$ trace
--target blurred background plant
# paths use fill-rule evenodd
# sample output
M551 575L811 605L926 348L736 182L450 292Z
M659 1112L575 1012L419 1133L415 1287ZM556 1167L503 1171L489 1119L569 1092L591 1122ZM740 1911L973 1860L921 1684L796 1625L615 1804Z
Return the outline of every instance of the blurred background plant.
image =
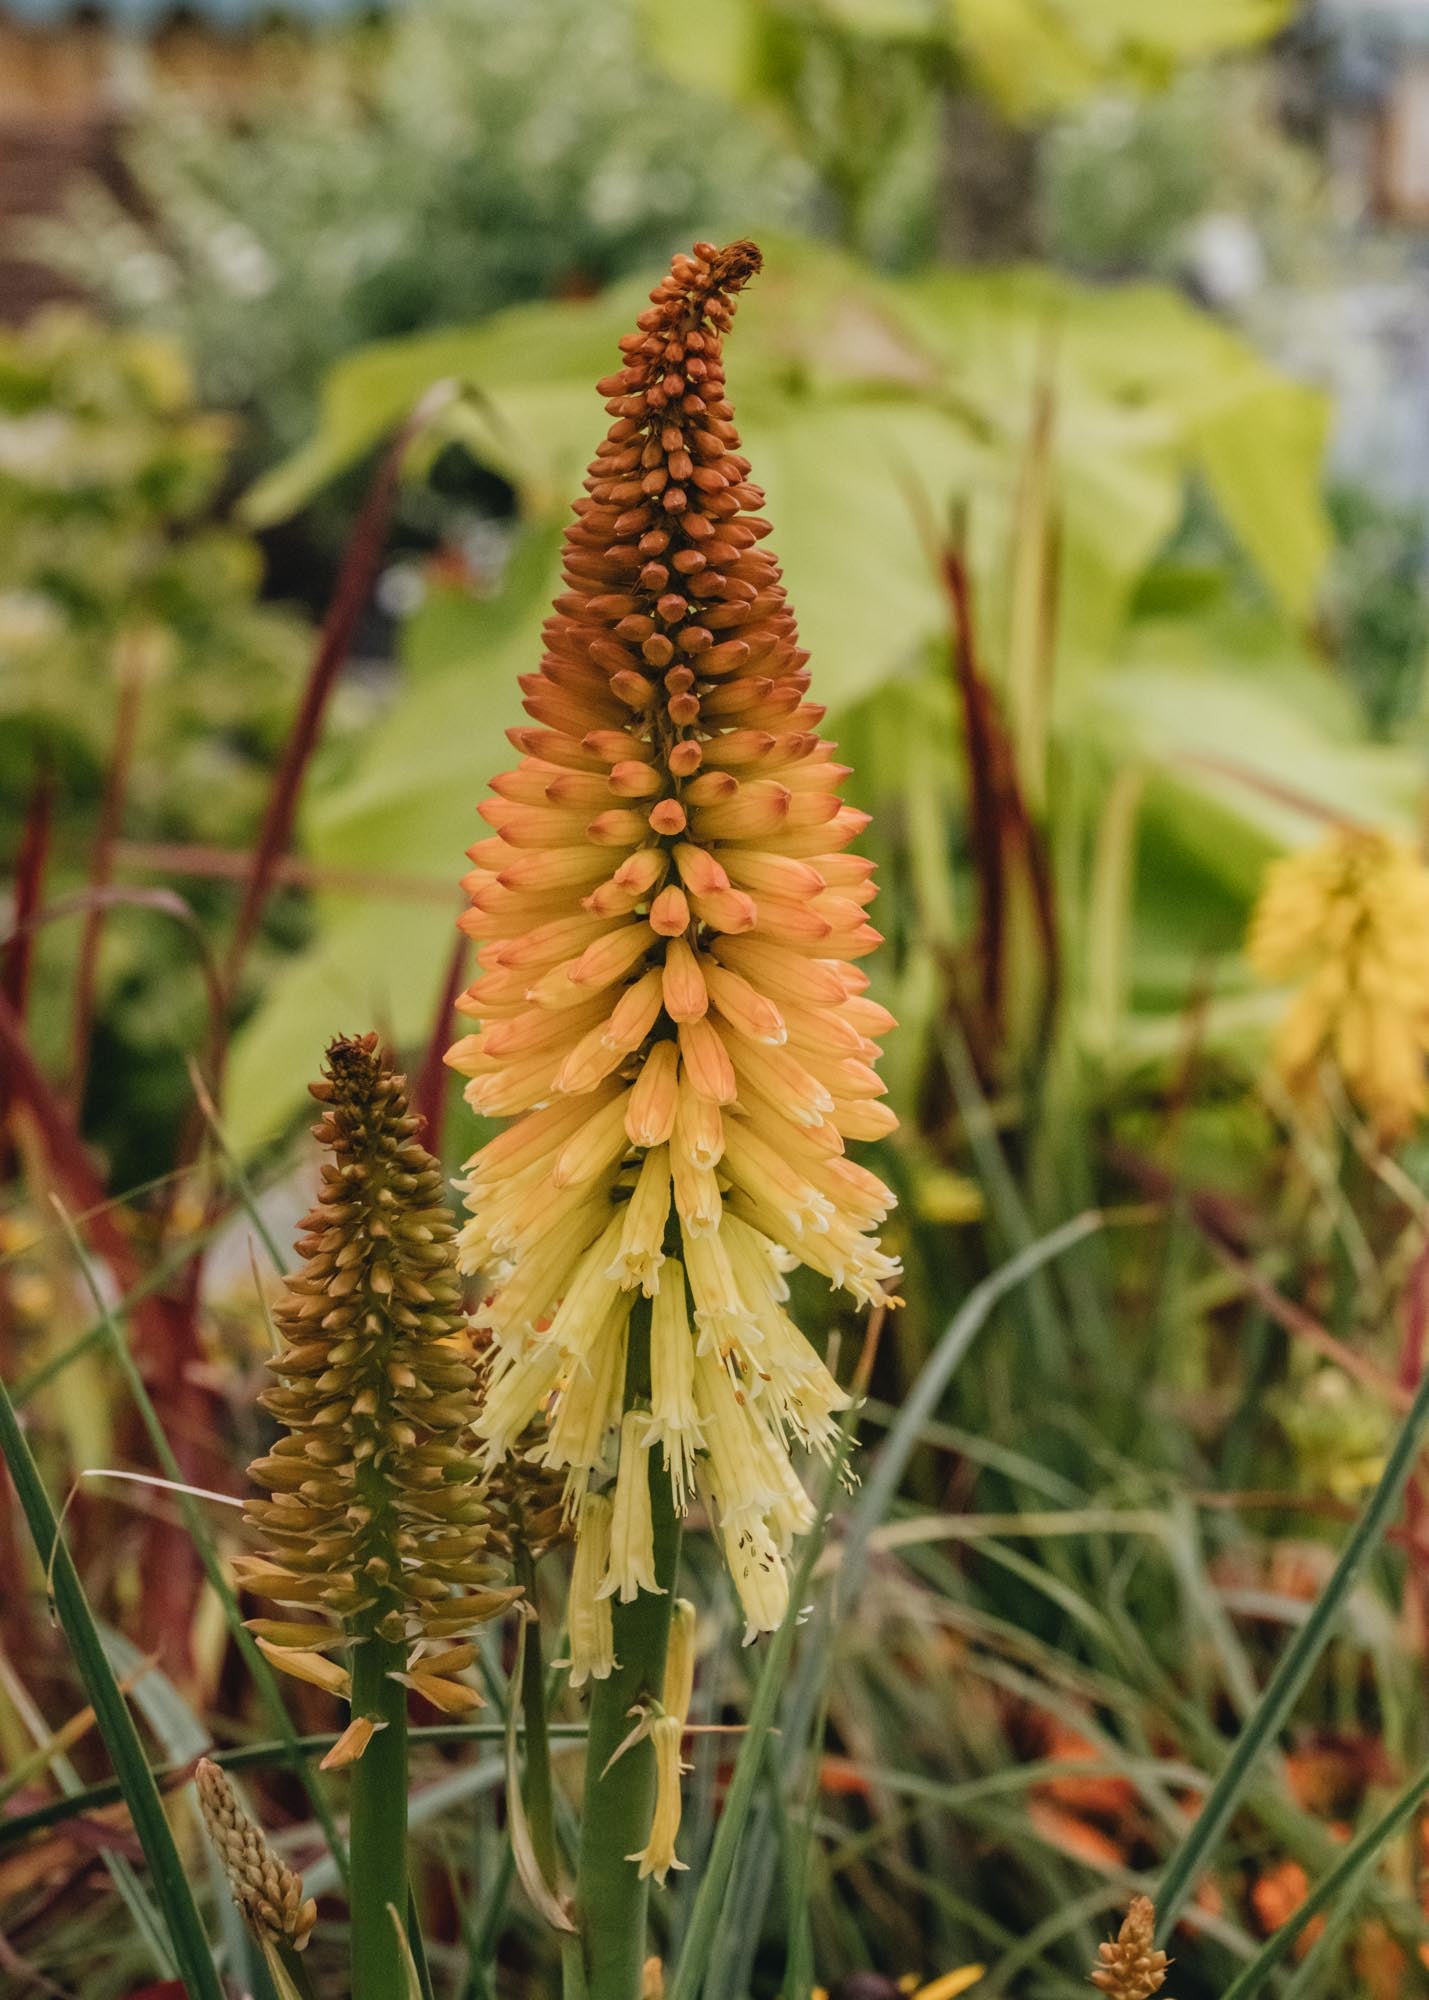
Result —
M1428 1151L1420 1123L1387 1152L1331 1062L1308 1109L1268 1060L1286 995L1254 981L1241 945L1268 863L1342 823L1416 841L1422 826L1429 352L1423 340L1422 10L1226 0L1175 11L1102 0L709 0L705 7L413 0L378 22L223 32L205 20L104 37L28 0L0 23L36 79L84 71L91 173L54 175L10 231L31 294L82 295L82 314L33 319L0 353L0 811L15 873L4 992L27 1037L9 1044L0 1343L52 1492L106 1463L164 1469L47 1196L86 1213L86 1251L190 1478L230 1493L258 1449L250 1401L273 1262L310 1182L302 1087L330 1033L378 1025L402 1053L449 1168L480 1136L441 1088L461 863L553 590L555 536L601 420L591 386L674 244L727 231L761 236L767 271L744 305L730 376L791 592L884 880L876 992L903 1020L886 1068L904 1132L876 1164L900 1188L908 1305L884 1333L863 1425L871 1476L837 1516L705 1990L803 2000L812 1983L987 1965L979 1996L1076 1993L1131 1888L1153 1888L1384 1468L1424 1360ZM1192 1889L1173 1947L1180 2000L1216 1998L1429 1756L1420 1695L1429 1624L1420 1472ZM155 1957L115 1916L110 1871L129 1856L103 1796L67 1816L55 1793L105 1775L89 1742L51 1743L81 1699L38 1614L40 1576L2 1516L0 1929L35 1973L88 2000L141 1988ZM274 1725L244 1692L218 1601L178 1559L172 1495L85 1481L67 1524L118 1661L159 1660L135 1685L156 1761L270 1749ZM439 1992L549 1991L553 1947L509 1878L495 1749L450 1735L421 1744L413 1820ZM1422 1826L1416 1819L1265 1985L1306 2000L1428 1991ZM702 1621L696 1721L738 1722L756 1675L717 1574L695 1571ZM334 1871L305 1794L277 1770L262 1777L266 1821L319 1898L314 1977L334 1978ZM696 1737L686 1858L655 1908L673 1962L729 1781L732 1744ZM1107 1223L1026 1275L980 1331L957 1310L974 1286L1093 1206ZM85 933L105 887L169 897L163 908L105 908L86 1089L75 1061ZM191 1055L221 1101L222 1150L189 1112ZM232 1046L213 1045L194 924L220 981ZM848 1358L859 1330L811 1291L804 1317ZM564 1692L555 1703L558 1836L570 1833L558 1745L582 1711ZM511 1661L489 1636L480 1670L498 1714ZM297 1726L330 1731L333 1705L301 1689ZM182 1200L129 1191L177 1166Z
M28 231L26 244L125 323L177 334L191 356L203 397L245 415L241 464L250 473L305 437L325 370L360 344L482 316L527 299L584 295L623 272L660 262L672 240L727 227L754 202L766 216L792 218L812 184L798 157L703 93L680 85L655 67L626 6L585 7L574 0L434 0L395 11L381 39L322 49L295 88L289 64L277 62L236 123L219 120L182 88L161 87L124 132L122 194L92 180L73 189L63 218Z
M54 901L92 881L106 887L120 858L115 842L235 849L249 842L299 684L308 639L301 620L262 599L263 563L252 537L214 512L230 458L234 423L199 406L182 348L158 333L117 332L73 310L53 309L0 342L0 807L13 842L42 785L55 792L47 897ZM91 1077L85 1108L90 1130L111 1152L121 1183L147 1179L167 1157L187 1085L173 1053L201 1040L208 1009L192 936L173 922L134 912L105 925L103 954L96 956L102 911L92 902L34 946L36 1048L77 1090ZM185 885L194 922L219 922L227 898L202 883Z

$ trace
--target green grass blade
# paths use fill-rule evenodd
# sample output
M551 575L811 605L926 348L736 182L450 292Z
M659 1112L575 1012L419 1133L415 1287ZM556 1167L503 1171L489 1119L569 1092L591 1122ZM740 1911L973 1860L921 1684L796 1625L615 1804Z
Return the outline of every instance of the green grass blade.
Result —
M1103 1226L1101 1213L1088 1211L1027 1246L973 1289L937 1343L892 1425L851 1518L839 1570L838 1593L844 1607L854 1602L869 1538L891 1504L910 1459L970 1345L1002 1299L1040 1272L1043 1266ZM853 1441L850 1422L822 1501L818 1524L806 1540L785 1629L774 1635L756 1690L734 1775L693 1910L668 2000L695 2000L715 1941L744 1823L753 1805L763 1737L772 1725L792 1649L792 1624L804 1602L836 1493L836 1474ZM817 1704L820 1679L827 1671L827 1612L816 1632L807 1634L804 1654L785 1702L778 1759L786 1774L803 1751ZM755 1826L751 1839L760 1851L745 1857L741 1881L749 1886L749 1898L737 1897L739 1937L745 1940L757 1928L772 1872L766 1823Z
M168 1677L120 1632L103 1622L99 1622L100 1638L111 1666L169 1761L181 1769L210 1749L210 1733ZM219 1966L252 1990L254 2000L274 2000L262 1981L260 1953L242 1920L215 1851L209 1845L207 1857L213 1912L219 1935Z
M218 1236L228 1225L229 1217L223 1216L155 1261L138 1283L114 1307L112 1317L121 1318L160 1289L192 1260L196 1251ZM79 1336L15 1383L11 1392L15 1408L22 1408L83 1355L102 1345L108 1336L107 1318L101 1315ZM61 1209L64 1230L73 1242L75 1226L83 1217L71 1218L66 1210Z
M841 1569L841 1591L847 1604L852 1602L861 1576L869 1537L891 1506L909 1462L965 1354L997 1305L1008 1295L1041 1272L1043 1267L1102 1227L1105 1219L1098 1211L1086 1211L1027 1246L975 1286L938 1341L893 1422L852 1513Z
M80 1787L70 1794L27 1812L0 1817L0 1855L37 1832L116 1803L124 1795L116 1780ZM210 1760L228 1772L285 1764L289 1756L289 1743L280 1739L207 1752ZM409 1731L412 1743L495 1742L504 1740L504 1723L426 1725ZM305 1758L322 1757L339 1739L336 1731L294 1738L298 1753ZM587 1734L584 1723L550 1723L547 1731L553 1743L582 1742ZM189 1762L156 1769L153 1774L161 1789L184 1783L190 1774Z
M667 1987L666 2000L697 2000L738 1854L741 1837L752 1807L766 1743L776 1715L803 1606L807 1596L822 1537L837 1494L839 1475L853 1440L855 1413L849 1410L826 1475L815 1526L806 1537L791 1584L788 1609L766 1652L719 1822L692 1910L674 1975Z
M1386 1843L1412 1823L1419 1808L1429 1794L1429 1767L1400 1792L1384 1815L1347 1847L1338 1863L1330 1869L1296 1911L1278 1927L1253 1960L1240 1971L1223 1995L1223 2000L1249 2000L1292 1949L1308 1924L1342 1895L1350 1895L1358 1879Z
M59 1821L86 1812L89 1792L68 1756L52 1740L41 1715L34 1708L0 1650L0 1684L10 1703L15 1707L37 1743L46 1742L48 1766L63 1795L48 1808ZM147 1944L156 1966L171 1980L177 1972L164 1924L139 1876L125 1855L106 1851L100 1858L141 1939ZM0 1816L0 1843L12 1825L24 1826L31 1815ZM107 1786L108 1804L122 1801L122 1789L116 1782Z
M346 1851L322 1787L311 1766L298 1749L297 1738L274 1669L260 1651L244 1623L242 1611L202 1509L191 1493L181 1490L176 1495L179 1509L208 1581L223 1608L225 1622L274 1728L287 1746L287 1762L303 1786L314 1815L345 1881L347 1872ZM120 1322L108 1306L75 1223L57 1201L57 1207L86 1286L100 1316L99 1323L164 1474L182 1490L187 1483L131 1352Z
M73 1562L59 1535L56 1518L4 1383L0 1383L0 1452L7 1463L40 1560L52 1577L55 1605L151 1871L154 1892L168 1929L176 1966L192 2000L224 2000L205 1934L136 1726L107 1659Z
M1377 1486L1350 1535L1329 1580L1306 1621L1290 1643L1233 1748L1198 1817L1166 1866L1157 1896L1158 1936L1168 1936L1197 1878L1237 1808L1263 1752L1278 1737L1332 1632L1335 1618L1396 1514L1429 1417L1429 1374L1425 1372Z

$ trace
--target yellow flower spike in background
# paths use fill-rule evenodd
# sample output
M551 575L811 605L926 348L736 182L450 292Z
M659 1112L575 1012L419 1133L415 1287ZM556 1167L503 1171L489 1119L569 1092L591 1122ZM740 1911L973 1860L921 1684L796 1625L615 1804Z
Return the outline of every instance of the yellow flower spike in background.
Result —
M577 1673L596 1675L610 1653L591 1595L590 1539L612 1534L602 1588L626 1596L653 1588L644 1461L655 1453L680 1514L698 1486L713 1508L751 1633L776 1627L787 1605L786 1554L812 1516L789 1457L793 1444L829 1450L846 1397L786 1313L786 1270L803 1263L868 1305L890 1302L899 1271L875 1235L893 1196L845 1147L894 1129L873 1064L891 1017L869 998L858 962L880 942L866 918L873 866L846 851L866 820L839 800L843 776L807 695L809 675L725 394L721 352L737 293L760 267L752 244L678 256L601 389L613 421L578 500L540 671L521 680L532 725L511 731L523 759L480 809L493 833L472 848L465 927L478 943L479 975L459 1005L478 1026L449 1052L477 1112L516 1120L467 1163L462 1261L489 1289L481 1316L494 1341L489 1398L477 1426L496 1462L543 1409L549 1413L541 1460L566 1473L568 1505L579 1522L572 1648ZM627 1411L625 1361L632 1304L653 1298L649 1390ZM613 1476L614 1515L588 1508Z
M1333 1058L1350 1093L1386 1141L1401 1137L1429 1106L1424 1060L1429 1052L1429 869L1412 844L1382 833L1345 826L1315 846L1272 863L1250 925L1247 948L1253 968L1265 979L1300 984L1276 1037L1276 1063L1292 1090L1304 1090L1322 1059Z

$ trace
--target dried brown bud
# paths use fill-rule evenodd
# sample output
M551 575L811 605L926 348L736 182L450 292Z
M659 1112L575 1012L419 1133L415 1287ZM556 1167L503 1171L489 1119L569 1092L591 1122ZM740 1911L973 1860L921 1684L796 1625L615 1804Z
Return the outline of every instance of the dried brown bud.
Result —
M316 1918L316 1902L304 1898L302 1878L270 1850L260 1828L245 1814L225 1773L206 1757L197 1764L195 1777L204 1822L221 1862L237 1907L258 1940L303 1950Z
M324 1076L311 1092L325 1108L314 1134L327 1151L318 1202L305 1220L298 1248L306 1261L274 1311L285 1345L270 1365L279 1382L262 1400L287 1433L249 1471L272 1497L250 1503L247 1519L265 1536L269 1553L241 1566L248 1587L300 1611L297 1619L253 1621L255 1633L277 1665L343 1693L343 1671L320 1656L335 1646L372 1637L407 1646L410 1683L440 1706L475 1706L474 1691L446 1677L470 1661L456 1642L515 1594L494 1587L485 1504L468 1435L476 1415L475 1381L439 1165L415 1139L419 1121L408 1112L405 1086L371 1036L333 1041Z
M1149 2000L1163 1988L1170 1959L1154 1945L1155 1909L1148 1897L1138 1895L1132 1899L1116 1940L1099 1945L1100 1965L1090 1973L1090 1982L1111 2000Z

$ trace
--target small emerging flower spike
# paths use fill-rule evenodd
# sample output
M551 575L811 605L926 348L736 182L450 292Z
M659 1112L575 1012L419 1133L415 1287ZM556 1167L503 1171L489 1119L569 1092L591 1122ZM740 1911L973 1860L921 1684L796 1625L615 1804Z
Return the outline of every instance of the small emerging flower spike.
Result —
M247 1816L223 1770L208 1758L201 1758L194 1771L201 1812L239 1910L254 1935L263 1943L304 1950L316 1919L316 1901L304 1897L302 1878L271 1851L259 1827Z
M1091 1984L1110 2000L1150 2000L1163 1989L1170 1960L1154 1943L1155 1909L1146 1896L1134 1896L1115 1941L1101 1943L1098 1949L1100 1962L1090 1975Z
M463 1266L484 1276L495 1361L479 1428L493 1461L509 1451L539 1410L549 1412L543 1462L565 1472L570 1509L632 1454L659 1453L681 1513L697 1484L714 1507L753 1631L782 1615L784 1556L810 1511L789 1459L793 1443L827 1451L846 1399L787 1312L786 1270L803 1263L869 1305L889 1302L900 1274L876 1236L893 1196L845 1147L895 1128L873 1065L892 1016L868 997L860 962L881 940L867 920L873 865L847 851L866 819L839 798L845 771L817 730L824 711L808 700L809 674L725 393L722 348L739 292L761 265L752 243L681 254L622 347L623 366L599 385L612 420L565 538L564 573L539 671L521 680L532 725L511 732L523 759L480 809L492 833L472 848L465 927L478 943L479 976L458 1005L478 1025L448 1053L477 1112L515 1120L468 1162ZM631 1476L614 1487L616 1528L606 1591L648 1589L645 1517ZM653 1408L622 1416L623 1357L636 1294L653 1299Z
M515 1593L496 1587L480 1474L468 1443L478 1410L449 1217L438 1164L420 1145L401 1079L370 1036L333 1041L323 1079L310 1089L325 1110L314 1134L327 1151L318 1200L298 1246L305 1261L274 1311L285 1342L270 1365L279 1382L262 1400L286 1433L249 1471L271 1497L250 1502L247 1518L268 1543L268 1552L239 1566L246 1587L294 1609L289 1619L251 1621L259 1643L275 1664L344 1696L352 1692L349 1668L326 1655L377 1640L395 1649L400 1678L448 1714L477 1706L476 1692L456 1676L473 1656L465 1638L474 1624L500 1611ZM372 1724L357 1717L329 1762L351 1762L371 1740Z

